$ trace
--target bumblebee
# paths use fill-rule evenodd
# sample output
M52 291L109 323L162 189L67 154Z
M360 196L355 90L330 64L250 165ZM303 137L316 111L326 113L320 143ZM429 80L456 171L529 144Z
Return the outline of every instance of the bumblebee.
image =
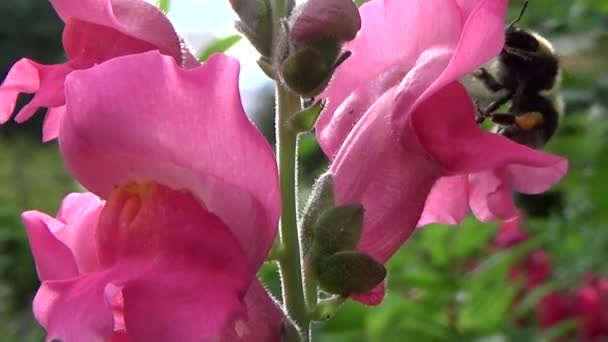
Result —
M494 132L505 136L518 143L537 149L542 148L553 135L558 127L560 114L563 110L563 104L559 91L561 83L561 73L558 59L550 42L535 32L513 26L520 20L524 13L528 2L526 1L518 18L513 21L507 28L505 32L505 45L497 58L489 69L480 68L472 76L482 82L484 86L497 95L485 108L478 107L476 116L478 124L489 118L496 125ZM496 112L497 109L510 101L510 104L506 112Z

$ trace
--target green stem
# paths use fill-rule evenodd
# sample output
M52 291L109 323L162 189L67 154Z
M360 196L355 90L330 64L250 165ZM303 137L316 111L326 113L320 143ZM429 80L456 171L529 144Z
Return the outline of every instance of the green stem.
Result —
M309 320L305 302L302 281L300 249L300 244L297 226L296 184L297 173L296 169L297 133L290 129L286 123L290 115L300 109L300 101L298 96L291 94L281 85L277 85L276 93L277 101L277 150L282 201L282 212L280 226L280 234L282 249L279 260L279 266L281 274L284 305L289 315L301 330L306 340L308 340Z
M280 235L281 246L278 260L282 283L283 305L288 315L298 327L305 342L309 342L310 334L310 320L308 314L303 286L302 267L300 248L300 242L297 224L297 189L296 185L297 175L297 136L298 132L291 128L288 122L290 117L301 109L300 97L291 93L277 80L276 89L276 142L282 205L282 209L279 233ZM286 17L288 0L272 0L272 7L274 26L274 45L278 45L278 34L282 29L281 20Z

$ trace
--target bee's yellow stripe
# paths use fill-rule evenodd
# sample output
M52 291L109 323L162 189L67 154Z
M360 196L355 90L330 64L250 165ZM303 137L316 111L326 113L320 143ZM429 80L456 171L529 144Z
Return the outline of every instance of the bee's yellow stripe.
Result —
M539 112L528 112L524 114L518 115L515 119L515 123L517 127L523 130L529 130L534 128L538 126L543 123L543 115Z

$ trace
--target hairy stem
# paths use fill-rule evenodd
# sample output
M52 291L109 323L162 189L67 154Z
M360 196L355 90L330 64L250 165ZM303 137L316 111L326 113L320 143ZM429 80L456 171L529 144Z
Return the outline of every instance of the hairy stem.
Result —
M282 209L280 227L281 252L278 260L282 283L283 305L289 316L299 328L305 341L309 340L309 330L310 322L304 295L299 237L297 223L297 205L296 201L297 191L296 183L297 177L297 132L290 128L287 121L292 115L301 109L300 98L286 89L278 80L276 86L276 143L282 203ZM286 0L272 0L272 6L274 23L275 41L276 47L278 34L282 30L281 21L287 14Z
M280 226L280 234L282 249L279 260L279 265L282 281L282 288L284 303L287 312L301 330L304 335L308 336L309 320L305 302L301 268L300 244L297 226L296 183L297 172L296 167L297 133L291 130L286 123L287 118L300 107L299 97L291 94L280 85L277 85L277 150L282 200L282 212Z

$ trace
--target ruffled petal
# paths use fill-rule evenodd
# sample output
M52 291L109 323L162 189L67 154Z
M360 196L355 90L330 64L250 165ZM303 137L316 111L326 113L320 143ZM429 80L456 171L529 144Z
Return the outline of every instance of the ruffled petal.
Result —
M498 54L504 46L504 20L508 4L508 0L459 0L458 4L461 8L464 21L455 51L449 64L443 72L426 91L418 101L424 101L427 97L432 95L435 91L469 73Z
M518 144L502 136L480 130L474 119L474 109L465 89L459 83L455 82L443 88L446 96L439 98L435 94L417 107L411 118L411 127L415 130L415 134L403 135L404 144L413 145L419 142L430 155L433 160L437 161L447 175L469 174L469 192L462 192L460 201L466 204L468 195L473 212L480 220L487 221L497 218L508 219L518 215L512 200L512 190L528 193L536 193L544 191L561 179L568 169L568 162L563 158L532 149L526 146ZM439 222L448 223L441 219L442 208L425 208L425 223ZM442 196L456 196L459 194L444 195L447 193L439 188L434 191ZM445 115L445 102L450 104L450 115ZM440 221L431 221L431 217Z
M485 222L497 219L508 220L514 219L519 215L518 211L513 202L512 191L508 183L505 183L500 172L492 171L486 171L469 175L470 196L469 200L471 209L476 218ZM463 200L466 204L466 197L462 197Z
M78 275L78 268L71 250L52 233L63 228L64 224L45 214L35 211L29 211L22 214L22 219L27 233L30 246L36 265L38 276L41 281L63 279L73 277Z
M64 200L57 216L57 220L65 224L62 229L55 232L55 236L71 249L80 273L85 273L95 271L99 269L99 262L95 239L98 220L104 204L98 197L90 193L71 193Z
M47 341L57 340L64 341L96 341L100 342L109 340L113 333L114 325L113 315L111 306L106 298L105 291L108 281L108 273L92 273L75 278L65 280L45 281L37 292L33 305L35 317L47 331Z
M440 1L417 0L413 1L385 0L366 3L360 9L362 27L355 40L346 45L344 49L350 51L354 54L337 69L327 89L320 97L328 98L329 102L320 117L316 126L321 147L328 156L333 157L348 133L378 96L384 91L397 84L424 51L430 48L439 48L456 47L462 25L462 15L460 9L453 0ZM357 104L338 109L347 98ZM373 98L366 100L356 99L360 96ZM441 28L437 29L436 22L441 22ZM407 13L407 20L402 16Z
M73 58L84 54L86 58L96 62L100 62L113 57L157 49L163 54L171 56L181 65L184 60L179 38L172 25L163 13L153 5L141 0L83 0L75 2L74 0L50 0L53 6L60 17L66 24L63 40L68 57ZM104 40L113 44L103 44Z
M29 119L39 107L55 107L63 105L64 101L64 79L72 70L69 64L43 65L34 62L28 59L20 59L11 69L0 87L0 124L8 121L14 109L17 98L20 93L36 93L30 102L22 108L15 118L16 122L23 122Z
M450 225L458 224L465 218L469 210L468 196L469 190L469 183L467 175L456 175L458 176L443 177L436 181L429 195L426 200L425 207L417 226L420 227L428 224L435 223Z
M65 106L61 106L59 107L49 108L45 117L43 125L43 142L47 142L52 140L58 137L61 123L66 112Z
M244 113L238 91L238 61L223 55L215 55L199 68L187 70L177 67L169 57L162 56L155 51L142 54L118 58L85 72L74 72L66 82L67 116L60 134L60 146L67 164L81 183L102 197L107 197L115 186L128 181L147 181L152 180L175 189L190 189L209 211L219 216L233 231L248 255L253 269L257 269L264 260L274 239L280 208L277 169L271 148Z

